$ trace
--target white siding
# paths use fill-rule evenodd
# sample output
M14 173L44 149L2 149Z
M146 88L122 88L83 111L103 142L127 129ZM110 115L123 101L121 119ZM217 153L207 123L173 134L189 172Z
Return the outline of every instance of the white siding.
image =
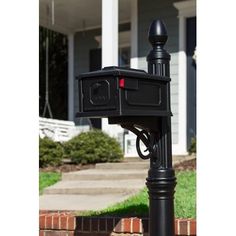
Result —
M168 0L160 0L156 1L152 0L138 0L138 23L138 63L139 69L147 70L147 66L146 57L148 53L151 49L151 46L147 39L149 26L153 20L158 18L163 20L166 25L168 34L168 40L164 48L170 53L171 57L170 66L171 88L171 109L173 114L172 119L172 144L177 145L179 141L178 139L179 125L179 108L178 104L179 94L179 82L178 84L179 74L178 62L179 46L178 17L178 11L174 7L172 3L178 1Z
M178 53L171 53L170 71L171 83L171 110L173 114L172 121L172 143L174 144L178 143ZM138 63L139 69L141 69L147 71L147 64L146 57L142 57L138 58Z

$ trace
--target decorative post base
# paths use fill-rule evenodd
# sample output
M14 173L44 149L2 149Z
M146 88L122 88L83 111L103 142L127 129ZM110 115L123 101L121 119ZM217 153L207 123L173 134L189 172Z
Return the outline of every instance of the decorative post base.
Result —
M176 180L175 175L173 169L158 169L150 168L146 184L148 189L149 197L149 216L150 220L149 227L149 236L175 236L174 217L174 189L176 184Z

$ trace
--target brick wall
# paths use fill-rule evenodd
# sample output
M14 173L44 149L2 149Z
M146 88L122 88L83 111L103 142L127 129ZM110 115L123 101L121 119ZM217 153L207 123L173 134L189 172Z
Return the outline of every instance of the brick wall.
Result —
M148 218L131 218L109 217L88 217L76 216L71 212L55 212L41 211L39 217L39 224L40 228L39 232L39 236L125 236L146 236L148 232ZM175 219L175 229L176 235L187 236L196 236L196 221L193 219Z

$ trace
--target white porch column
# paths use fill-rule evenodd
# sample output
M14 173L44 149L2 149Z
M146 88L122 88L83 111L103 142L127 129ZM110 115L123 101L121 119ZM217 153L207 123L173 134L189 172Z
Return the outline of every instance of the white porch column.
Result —
M178 10L179 14L178 13L179 23L179 78L179 116L178 139L178 144L173 145L172 149L174 154L179 155L188 154L187 149L187 66L186 43L186 18L196 16L196 0L189 0L187 1L182 1L173 3L174 7Z
M138 69L138 5L137 0L133 0L130 2L131 6L131 57L130 64L131 68Z
M68 120L73 121L74 121L74 79L75 81L74 74L74 34L72 33L68 35Z
M114 65L115 66L119 65L118 64L118 0L102 0L102 67Z
M179 105L179 120L178 141L178 147L173 148L175 152L175 153L186 154L187 154L187 59L185 50L186 46L186 38L185 40L186 35L185 18L181 16L180 18L179 16L179 100L178 98Z
M118 0L102 0L102 67L109 66L118 66ZM108 123L108 119L103 117L102 122L102 130L109 134L110 136L115 137L117 138L122 136L123 132L123 130L120 126L116 125L109 125Z

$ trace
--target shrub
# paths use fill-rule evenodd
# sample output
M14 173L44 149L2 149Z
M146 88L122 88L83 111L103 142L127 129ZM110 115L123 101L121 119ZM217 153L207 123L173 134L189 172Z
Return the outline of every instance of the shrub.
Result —
M85 164L89 163L110 162L118 162L122 160L123 154L120 146L116 139L112 138L108 135L99 130L93 130L91 131L82 133L75 137L70 140L64 144L64 149L67 157L70 157L73 162L77 163Z
M188 150L189 154L196 153L196 138L192 138L191 140L191 144Z
M39 140L39 167L54 166L58 166L62 163L63 155L63 148L60 143L55 142L50 139L46 137L42 139L41 137Z

